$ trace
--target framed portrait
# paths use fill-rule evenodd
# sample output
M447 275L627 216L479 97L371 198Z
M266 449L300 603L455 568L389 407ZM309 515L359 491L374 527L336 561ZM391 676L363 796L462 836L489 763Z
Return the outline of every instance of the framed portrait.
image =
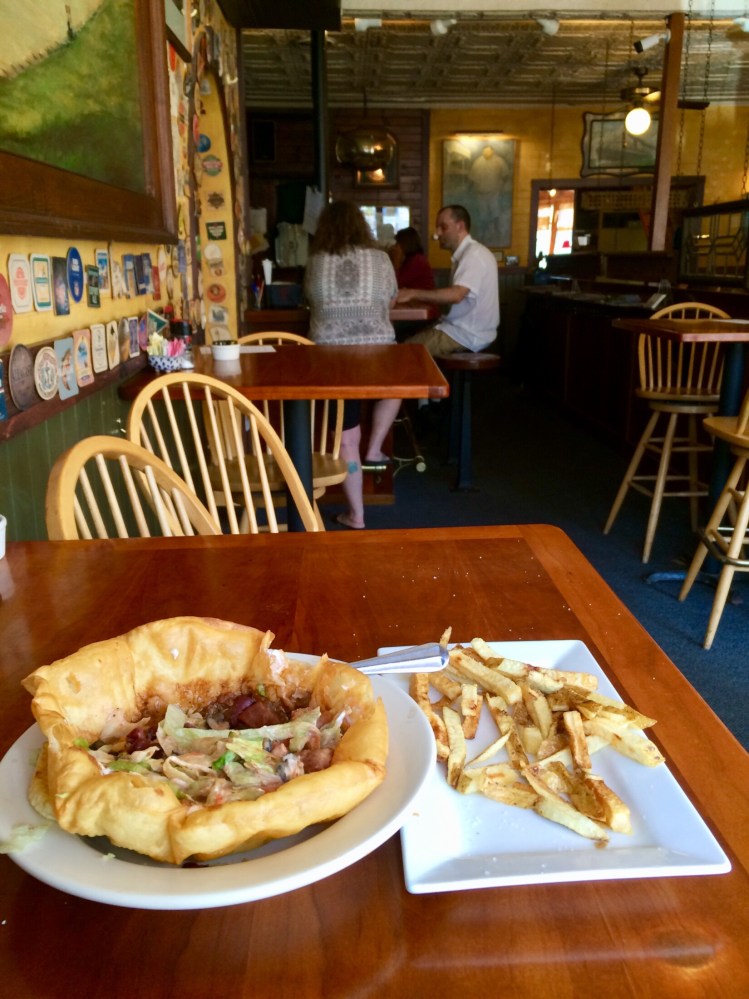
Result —
M364 171L357 170L355 174L355 186L369 188L384 188L397 187L399 182L398 159L397 145L394 150L389 164L385 167L380 169Z
M624 126L625 113L619 112L603 115L586 111L583 115L582 163L581 176L601 175L624 176L654 172L658 131L657 119L653 118L650 128L641 137L628 134Z
M498 135L458 135L443 141L443 185L442 204L461 204L468 210L472 221L471 235L480 242L492 249L506 248L511 245L513 192L516 149L516 141Z
M140 0L105 0L99 5L66 5L63 19L50 4L37 18L35 30L24 31L22 60L26 65L24 73L4 78L0 96L0 232L23 234L169 242L176 238L176 216L163 4ZM15 0L0 0L0 20L14 16ZM97 88L92 88L80 65L99 71Z

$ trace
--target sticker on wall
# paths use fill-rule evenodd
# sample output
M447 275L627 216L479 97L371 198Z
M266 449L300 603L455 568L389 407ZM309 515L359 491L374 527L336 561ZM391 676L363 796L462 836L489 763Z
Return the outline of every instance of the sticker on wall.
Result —
M118 339L119 355L120 361L127 361L130 356L130 326L127 318L124 317L120 319L118 327Z
M221 249L215 242L207 242L203 251L204 258L209 269L212 274L217 277L222 276L224 272L223 263L223 258Z
M42 400L48 401L56 397L58 393L58 384L59 380L57 359L54 349L49 346L44 346L38 351L34 360L34 374L36 390Z
M225 300L226 296L226 289L221 283L211 283L206 290L207 297L213 302L221 302Z
M40 312L51 311L53 307L51 264L49 256L40 254L32 254L30 260L30 266L32 282L32 291L35 308Z
M68 292L67 277L67 262L65 258L59 257L51 257L54 297L54 310L56 315L70 315L70 301Z
M40 401L35 385L34 372L34 363L30 350L23 345L15 345L11 351L8 370L8 378L10 394L15 405L19 410L25 410Z
M93 371L98 374L108 370L108 359L106 329L104 325L100 323L91 325L91 339L92 363Z
M157 301L161 299L162 295L161 289L162 285L160 273L158 267L154 267L151 272L150 278L151 284L151 291L154 298Z
M107 346L107 357L109 368L113 369L118 365L120 360L118 323L114 320L108 323L106 328Z
M89 329L82 329L73 332L74 348L73 354L75 373L77 382L80 387L93 383L94 377L92 362L91 333Z
M8 260L8 274L13 308L16 313L25 313L33 310L33 297L30 267L28 258L22 254L10 254Z
M139 333L139 325L137 316L127 318L129 337L129 357L136 357L140 354Z
M138 344L141 351L146 351L148 347L149 337L147 318L147 313L143 313L137 320L138 324L137 329Z
M97 249L95 252L96 265L99 272L99 289L101 294L107 295L111 293L109 253L107 249Z
M213 221L211 222L206 222L206 233L209 240L227 240L227 229L225 221Z
M135 283L136 292L138 296L146 295L148 288L146 281L143 257L142 253L133 256L134 265Z
M158 247L157 256L157 269L160 280L162 284L166 281L166 277L169 264L167 252L165 247L162 245Z
M223 163L221 159L212 154L207 156L203 157L202 162L203 168L206 174L211 177L214 177L219 175L223 169Z
M58 372L59 380L58 387L60 398L65 399L78 395L78 385L76 379L74 361L74 343L73 336L55 340L54 347L58 365Z
M152 261L150 253L144 253L140 255L142 272L143 286L144 288L143 295L153 291L153 283L152 279L153 267Z
M84 291L84 270L80 254L77 248L72 247L68 249L67 260L67 279L69 291L73 301L77 303L81 301Z
M223 207L225 203L225 198L222 193L215 191L210 193L206 197L206 201L210 207L217 210Z
M87 265L85 269L86 275L87 303L89 307L99 308L101 304L100 295L100 273L97 265Z
M10 290L7 281L4 276L0 273L0 349L7 344L11 337L13 325L13 315L12 300Z
M127 297L134 297L137 293L137 281L135 267L135 258L133 254L125 254L122 258L122 266L124 278L125 290Z
M229 311L226 307L216 304L211 304L210 308L208 311L208 322L212 324L224 325L228 324L229 318Z
M211 140L208 135L200 132L196 145L199 153L205 153L210 150L212 145Z
M112 295L116 299L126 297L127 291L126 291L124 274L121 262L113 259L110 261L111 273Z

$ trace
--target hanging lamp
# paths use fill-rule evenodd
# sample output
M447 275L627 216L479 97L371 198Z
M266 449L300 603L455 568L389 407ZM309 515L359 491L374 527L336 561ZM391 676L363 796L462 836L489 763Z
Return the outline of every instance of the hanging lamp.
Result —
M361 171L369 171L384 170L391 162L396 146L396 139L385 129L365 124L360 127L341 134L337 137L335 148L336 161L342 165L352 167ZM364 91L363 100L365 123L367 115L366 91Z

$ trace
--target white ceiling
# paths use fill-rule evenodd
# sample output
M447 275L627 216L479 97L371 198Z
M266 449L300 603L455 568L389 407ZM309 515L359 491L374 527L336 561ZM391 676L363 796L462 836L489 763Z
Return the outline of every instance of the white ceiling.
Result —
M638 56L632 42L665 31L665 11L647 11L648 0L633 0L630 14L593 8L584 0L573 1L566 9L514 9L516 0L506 0L500 13L488 0L472 0L471 9L454 10L449 0L391 0L382 7L371 0L343 1L343 29L326 35L328 103L332 107L355 106L441 108L455 107L559 105L584 106L604 112L619 109L621 89L635 84L634 65L648 69L643 82L656 90L660 84L664 46L662 42ZM717 2L710 20L710 3L696 1L691 17L686 3L673 4L672 10L684 9L688 24L682 52L680 96L698 100L706 94L711 102L749 104L749 36L732 19L746 14L746 8L729 9ZM310 33L306 31L246 30L242 33L245 103L250 108L299 108L311 106ZM430 27L436 17L455 20L444 35L434 34ZM547 34L533 15L559 21L557 33ZM354 17L381 19L381 25L356 31Z

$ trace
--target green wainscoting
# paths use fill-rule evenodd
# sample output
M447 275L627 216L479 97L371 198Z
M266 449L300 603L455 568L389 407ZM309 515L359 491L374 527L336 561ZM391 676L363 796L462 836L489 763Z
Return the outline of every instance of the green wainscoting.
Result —
M95 434L122 435L130 404L118 397L118 384L114 384L82 399L59 414L0 444L0 512L7 517L7 541L46 540L45 515L45 494L49 470L60 453L80 439Z

